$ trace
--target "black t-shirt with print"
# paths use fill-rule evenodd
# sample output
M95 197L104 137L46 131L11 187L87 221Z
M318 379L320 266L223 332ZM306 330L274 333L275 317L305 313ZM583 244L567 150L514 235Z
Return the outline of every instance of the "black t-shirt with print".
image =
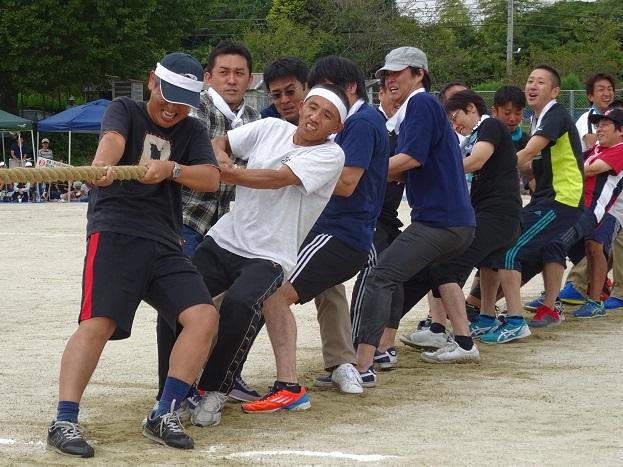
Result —
M487 210L512 217L520 215L522 206L517 175L517 158L514 144L505 124L494 118L487 118L481 122L477 130L477 137L476 142L488 142L494 146L493 153L481 169L473 173L470 193L472 204L476 212Z
M127 181L114 181L109 187L94 187L90 196L87 218L87 235L96 232L107 231L151 239L181 248L182 211L181 206L181 185L173 181L166 180L158 184L144 184L134 180ZM143 161L154 159L175 161L183 165L217 164L207 130L201 122L194 118L186 118L171 128L162 128L153 123L147 112L146 103L133 101L125 96L114 100L107 109L102 122L102 134L112 131L125 137L125 150L118 165L136 165Z

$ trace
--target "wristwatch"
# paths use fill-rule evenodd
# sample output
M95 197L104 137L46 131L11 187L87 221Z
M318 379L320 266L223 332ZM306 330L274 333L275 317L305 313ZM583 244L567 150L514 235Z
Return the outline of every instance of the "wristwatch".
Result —
M173 166L171 175L171 179L173 179L173 180L181 176L182 172L182 168L181 167L177 162L173 162L174 165Z

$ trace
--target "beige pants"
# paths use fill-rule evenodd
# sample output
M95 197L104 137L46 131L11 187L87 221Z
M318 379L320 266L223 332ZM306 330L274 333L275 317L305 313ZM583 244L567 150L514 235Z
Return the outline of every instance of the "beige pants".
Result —
M315 298L315 302L317 310L317 317L320 327L320 331L322 346L322 351L325 369L330 369L344 363L356 363L356 357L352 340L352 329L349 306L346 296L346 291L344 285L340 284L326 290Z
M612 248L613 264L613 281L614 283L611 294L618 298L623 299L623 228L614 239ZM566 282L572 281L575 289L582 294L586 295L588 288L588 281L587 260L585 258L576 265L572 267L566 279Z

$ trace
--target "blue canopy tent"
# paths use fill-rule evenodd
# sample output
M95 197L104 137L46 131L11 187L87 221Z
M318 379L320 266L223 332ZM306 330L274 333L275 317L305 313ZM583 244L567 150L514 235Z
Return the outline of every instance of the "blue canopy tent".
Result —
M71 164L71 137L72 133L99 133L101 128L101 122L105 111L111 101L104 99L99 99L83 105L71 107L50 117L39 121L37 125L37 148L39 141L39 132L69 132L68 158L68 163Z

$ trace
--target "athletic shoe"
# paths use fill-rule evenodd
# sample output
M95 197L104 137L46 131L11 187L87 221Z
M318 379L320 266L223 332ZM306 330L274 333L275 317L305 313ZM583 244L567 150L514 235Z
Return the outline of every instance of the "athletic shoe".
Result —
M269 392L259 400L241 404L242 410L246 413L270 413L282 410L287 410L292 411L309 409L311 405L307 394L304 387L301 388L299 393L295 393L286 389L279 389L273 386Z
M362 373L360 373L360 376L362 381L362 385L364 388L368 388L375 387L377 383L377 376L375 371L373 367L370 367L366 372Z
M528 311L536 311L539 307L543 305L545 292L543 291L542 291L539 297L528 302L524 304L524 309Z
M606 311L603 305L603 302L597 302L589 298L586 303L576 310L573 314L574 317L579 318L590 318L601 317L606 315Z
M201 400L201 397L198 393L193 396L185 399L176 410L176 413L181 423L184 424L189 423L193 412L199 404Z
M433 352L423 352L421 355L422 360L429 363L465 363L480 362L480 353L475 343L469 351L462 348L451 337L447 339L447 345Z
M229 398L242 402L248 402L258 400L261 398L261 394L257 391L251 387L247 385L245 381L244 381L239 373L234 379L234 383L232 391L229 394Z
M583 305L586 301L586 297L575 289L573 282L567 282L563 288L560 292L560 300L564 303L572 305Z
M345 363L340 365L333 370L331 377L332 380L342 393L349 394L361 394L363 391L362 381L359 373L353 365L349 363Z
M410 334L401 336L400 341L407 345L417 349L434 350L438 349L446 345L447 335L444 333L434 333L428 328L420 331L415 331Z
M390 347L384 352L375 351L374 358L374 364L381 370L391 370L398 366L398 361L397 352L395 347Z
M94 456L94 450L86 441L83 436L84 429L78 424L67 421L52 421L48 428L47 443L47 448L62 454L70 456L85 458L89 458Z
M544 305L543 305L537 309L533 318L528 323L531 328L542 328L549 327L554 325L558 325L562 322L561 315L558 309L552 309Z
M479 340L483 343L492 344L497 344L504 343L530 336L531 334L527 324L523 319L520 321L512 319L513 320L508 320L488 333L481 336Z
M174 409L175 401L172 401L170 412L164 414L157 417L152 418L153 411L148 417L142 432L145 437L163 445L180 449L194 449L194 441L184 430L177 413Z
M191 423L196 426L206 427L207 426L215 426L219 424L221 420L221 413L227 399L227 394L215 391L206 391L205 393L195 408L191 411Z
M605 300L603 304L606 311L612 310L623 309L623 300L613 296L611 296L606 300Z
M466 305L466 309L467 317L471 324L472 323L477 322L480 315L480 309L478 306L470 304L466 302L465 305Z
M483 319L481 316L478 321L469 324L470 329L470 333L472 338L477 338L483 335L488 333L498 327L502 323L496 319L492 320L488 319Z
M428 315L424 320L420 320L418 323L416 330L420 331L421 330L429 329L432 323L432 319L430 315Z
M327 374L319 376L317 376L314 380L314 386L319 387L333 387L334 383L332 379L332 373L327 373Z

